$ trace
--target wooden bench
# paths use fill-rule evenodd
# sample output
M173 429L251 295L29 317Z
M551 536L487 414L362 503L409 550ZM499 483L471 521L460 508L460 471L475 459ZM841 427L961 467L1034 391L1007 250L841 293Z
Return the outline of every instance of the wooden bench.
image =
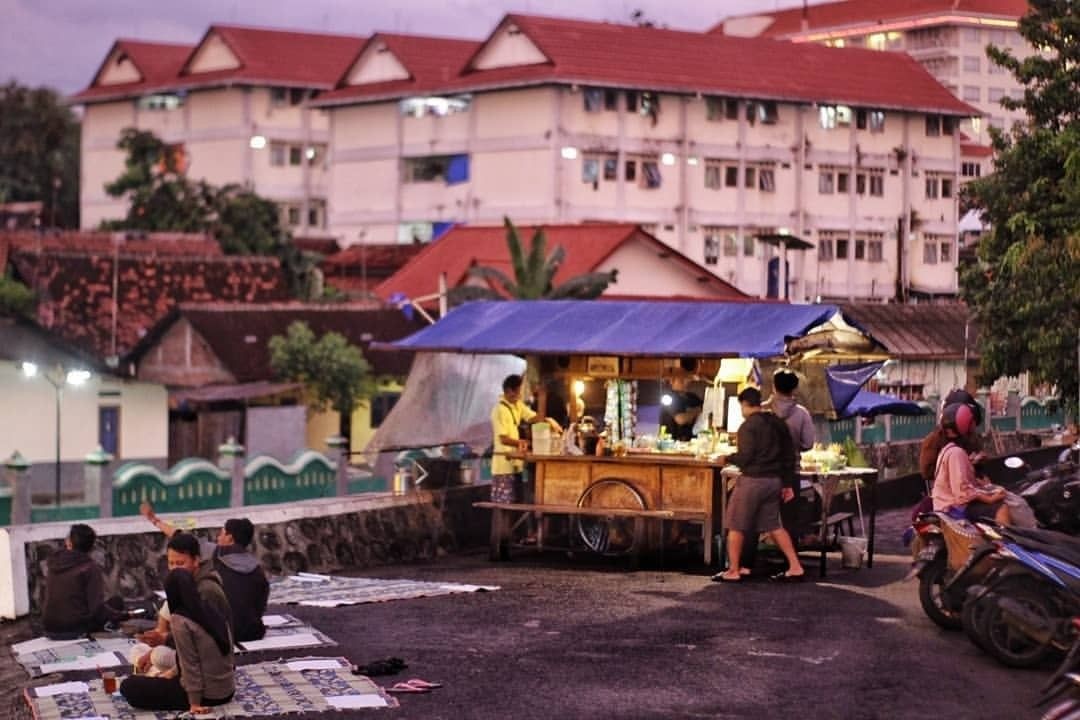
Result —
M524 517L529 514L608 518L632 518L634 522L634 537L639 538L645 537L645 521L651 519L698 522L704 522L707 518L704 512L691 511L582 507L570 505L556 505L521 503L497 503L489 501L474 502L473 507L492 510L490 559L495 560L508 560L512 530L518 524L512 522L514 514L519 513ZM705 547L706 563L711 560L711 539L706 537ZM541 538L536 545L538 549L544 548Z

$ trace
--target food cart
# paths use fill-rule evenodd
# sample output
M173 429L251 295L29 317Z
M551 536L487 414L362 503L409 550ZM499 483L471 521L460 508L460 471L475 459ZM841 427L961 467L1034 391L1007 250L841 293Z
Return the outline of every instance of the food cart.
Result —
M840 313L834 305L660 301L510 301L472 302L455 309L436 324L392 344L395 348L477 354L514 354L527 358L532 382L537 383L539 411L544 414L554 387L568 402L570 421L579 420L583 405L601 406L594 394L602 392L610 455L567 455L558 447L536 447L524 457L532 466L536 495L529 503L510 504L476 503L492 510L492 557L507 556L513 526L542 515L536 546L545 547L550 518L567 518L567 530L597 552L631 552L663 545L672 527L685 522L701 525L704 562L713 564L714 536L723 534L726 479L715 458L733 451L724 435L741 421L733 394L760 369L758 361L785 359L790 340L805 337ZM676 377L703 378L717 391L702 419L703 432L691 443L668 442L637 426L637 382L661 383ZM827 495L829 473L817 468L807 479L822 483ZM823 503L821 535L828 530L828 502ZM870 479L876 470L859 471ZM873 498L868 498L868 509L873 513ZM586 404L590 387L595 398Z

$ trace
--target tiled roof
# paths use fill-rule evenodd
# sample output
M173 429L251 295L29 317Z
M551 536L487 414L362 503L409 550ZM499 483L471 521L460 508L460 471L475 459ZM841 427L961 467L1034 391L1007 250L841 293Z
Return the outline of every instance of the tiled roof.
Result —
M963 15L985 15L1016 19L1028 12L1027 0L902 0L840 0L842 1L808 5L806 15L809 30L839 29L843 27L882 23L934 14ZM768 17L774 20L761 34L767 37L786 37L802 33L803 7L796 7L769 13L754 13L741 17ZM723 21L712 29L713 33L723 33Z
M972 157L981 158L993 156L993 147L972 142L960 142L961 157Z
M150 252L123 252L115 256L111 246L99 251L57 249L33 250L12 248L8 259L18 277L29 285L38 296L37 319L42 326L52 330L69 342L100 357L124 354L158 321L181 301L214 301L259 302L286 299L288 292L278 261L273 258L251 257L199 256ZM114 296L116 308L114 336Z
M960 303L905 305L901 304L851 303L840 305L843 313L885 346L889 353L900 359L963 359L965 355L965 326L967 326L967 357L973 360L978 358L977 345L978 336L977 327L966 306Z
M168 62L162 59L152 76L145 70L142 82L107 86L94 85L70 98L75 102L110 99L158 90L177 89L226 84L268 84L325 89L331 88L355 58L366 39L359 36L289 31L227 25L211 25L197 46L170 46ZM240 67L194 74L188 72L187 67L203 42L212 35L219 36L239 60ZM145 60L151 53L141 53L131 57L140 71ZM148 47L162 47L156 43L143 43ZM176 60L180 47L184 48L183 56Z
M374 288L375 294L385 299L399 292L410 298L429 296L437 292L439 273L446 273L447 287L452 288L464 283L472 266L494 267L512 277L513 273L506 241L506 232L503 226L456 226L438 239L426 245L422 251L392 276ZM544 226L549 252L560 246L564 248L566 256L552 282L557 285L575 276L595 271L622 245L632 239L641 239L654 244L667 258L663 261L680 263L690 271L709 279L713 300L719 295L734 299L745 297L743 293L633 224L589 223ZM519 226L517 230L522 242L527 244L535 231L535 226ZM617 282L610 290L618 293Z
M919 64L906 54L823 47L815 44L786 42L528 15L506 15L499 28L512 23L542 51L550 62L485 70L462 70L455 76L427 81L419 79L403 88L394 83L337 90L315 100L315 106L379 100L419 92L459 92L545 84L583 84L687 93L713 93L732 96L805 102L832 102L887 109L918 110L965 116L979 115L977 110L957 99Z
M88 88L70 97L71 101L80 101L118 97L145 92L151 89L164 87L175 81L181 68L194 48L191 44L181 44L150 42L121 39L116 42L95 74ZM108 85L98 85L97 81L108 59L113 56L114 49L124 52L139 71L142 77L139 81Z
M143 255L176 255L209 257L223 255L219 243L211 237L203 234L162 232L141 233L81 231L38 232L34 231L0 231L0 251L7 247L17 250L32 251L51 251L130 254Z
M365 295L375 286L398 271L423 250L425 246L417 243L409 244L362 244L354 245L324 259L321 264L327 284L346 293L356 295Z
M372 341L387 342L405 337L420 329L425 323L418 319L410 320L398 309L373 308L371 303L311 304L298 303L249 304L212 303L206 304L185 303L176 308L159 326L132 351L127 359L135 362L147 352L171 325L181 318L188 321L196 332L206 341L218 359L240 384L274 379L267 343L272 336L285 334L290 324L297 321L305 322L318 337L328 332L337 332L362 349L374 372L379 375L406 376L412 359L412 352L369 349Z

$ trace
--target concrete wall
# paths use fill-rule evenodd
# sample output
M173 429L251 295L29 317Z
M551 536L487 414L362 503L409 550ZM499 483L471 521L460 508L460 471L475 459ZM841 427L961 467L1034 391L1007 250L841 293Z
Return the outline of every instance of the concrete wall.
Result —
M245 515L257 525L255 552L267 573L278 574L305 571L324 573L433 559L442 554L487 541L487 513L474 510L471 503L488 495L488 486L469 486L443 492L398 496L331 498L291 504L245 508ZM106 575L106 592L136 598L160 587L167 569L164 560L165 538L159 533L151 531L142 517L97 521L93 524L99 535L97 553ZM43 568L46 557L60 547L69 527L65 522L0 529L0 617L17 617L39 609L44 590ZM236 513L231 510L201 512L198 517L168 516L165 518L185 528L192 519L197 533L212 539L225 520Z

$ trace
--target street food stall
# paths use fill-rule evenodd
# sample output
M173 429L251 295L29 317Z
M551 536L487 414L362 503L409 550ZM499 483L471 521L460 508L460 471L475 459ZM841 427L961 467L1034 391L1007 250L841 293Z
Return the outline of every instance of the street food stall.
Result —
M569 437L553 437L538 424L530 453L521 456L530 463L535 483L535 498L515 505L477 503L492 510L492 553L499 558L508 553L513 527L543 516L535 543L544 548L553 518L562 518L565 533L594 551L613 553L663 546L681 523L700 525L704 561L713 563L714 537L723 533L726 476L715 458L730 454L741 416L735 395L745 383L761 384L765 371L789 360L789 342L813 334L840 314L832 305L651 301L476 301L454 309L440 321L392 346L421 351L519 355L528 361L527 379L536 390L539 413L556 416L563 411ZM861 476L873 486L876 469L849 470L822 454L808 470L807 480L823 487L820 531L823 537L829 528L828 490L836 473ZM704 390L694 413L676 413L674 406L688 381ZM680 420L693 427L688 440L679 440L666 431L672 417L693 414ZM591 436L589 422L600 424L604 426L600 437ZM867 502L873 532L873 496Z

